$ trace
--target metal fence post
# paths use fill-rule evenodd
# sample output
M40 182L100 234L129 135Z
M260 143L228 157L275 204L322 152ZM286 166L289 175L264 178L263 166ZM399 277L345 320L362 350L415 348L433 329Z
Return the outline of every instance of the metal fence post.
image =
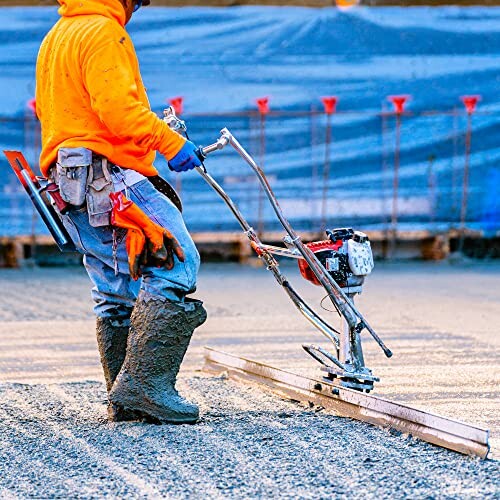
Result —
M451 188L450 226L450 230L458 218L458 187L457 189L458 182L459 170L457 166L459 129L458 123L459 119L459 112L456 106L454 106L452 114L453 118L452 125L452 148L453 146L451 169L452 169Z
M388 170L388 162L387 158L388 154L387 147L387 116L386 103L382 102L381 121L381 166L382 170L381 181L381 217L382 229L385 234L385 239L382 243L382 258L387 260L388 252L387 243L389 239L389 221L385 211L388 205L387 200L388 188L387 184Z
M24 136L25 147L27 151L31 150L32 154L31 160L33 165L39 165L39 160L38 156L39 150L39 144L41 140L41 134L38 133L38 118L36 112L36 99L33 98L27 101L26 105L24 120ZM30 257L29 261L31 265L34 265L36 261L37 239L36 228L38 217L37 211L32 207L31 221L30 250Z
M256 105L257 103L260 119L260 147L259 156L260 168L264 168L266 148L266 116L269 112L269 98L266 97L256 99ZM262 237L264 230L264 193L263 189L259 184L258 189L258 216L257 233L259 237Z
M184 99L182 96L178 96L169 99L168 102L174 109L177 116L182 116L184 109ZM182 191L182 176L177 174L175 176L175 188L180 198Z
M461 99L465 107L467 114L467 124L465 140L465 150L463 175L462 194L460 217L460 234L457 251L461 254L463 250L466 228L466 223L468 204L469 174L470 166L470 156L472 132L472 116L481 97L478 95L470 95L468 96L461 96Z
M311 145L310 150L311 154L310 158L311 162L311 185L309 201L310 201L310 230L315 230L316 226L315 222L317 217L316 203L317 187L317 181L318 171L315 159L315 147L317 143L316 116L316 108L312 104L310 111L310 122L311 130L310 139Z
M401 117L404 112L405 105L409 98L409 95L399 95L397 96L388 96L388 99L392 102L396 119L395 134L394 165L393 188L393 192L391 218L391 233L389 254L392 259L395 255L397 237L398 211L399 185L400 150L401 121Z
M332 115L335 113L338 100L336 96L330 96L321 98L326 116L325 150L323 173L322 207L321 212L321 224L320 229L322 232L326 230L328 213L328 196L329 186L331 153L332 131Z

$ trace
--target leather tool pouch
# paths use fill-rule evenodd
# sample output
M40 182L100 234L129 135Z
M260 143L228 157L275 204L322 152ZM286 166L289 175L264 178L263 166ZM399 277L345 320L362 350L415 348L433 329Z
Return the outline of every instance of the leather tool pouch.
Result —
M87 179L89 166L92 164L92 151L82 147L78 148L63 148L59 149L55 172L55 180L59 187L62 199L74 207L80 207L85 203Z
M87 206L90 225L94 227L106 226L110 225L110 217L112 208L112 204L109 196L114 190L112 179L108 165L107 159L97 157L89 168L86 200L87 198Z

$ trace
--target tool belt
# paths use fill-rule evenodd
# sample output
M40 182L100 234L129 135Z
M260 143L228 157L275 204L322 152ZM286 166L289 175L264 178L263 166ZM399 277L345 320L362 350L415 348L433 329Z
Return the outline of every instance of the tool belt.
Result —
M97 154L86 148L59 148L57 161L50 171L50 178L53 182L51 189L51 194L60 212L65 213L72 208L81 209L86 205L90 224L94 227L109 226L111 222L110 218L112 207L110 196L114 191L114 187L112 173L124 172L120 167L109 162L107 158ZM182 204L173 187L164 179L159 176L146 177L160 193L164 194L182 213Z
M147 177L147 178L155 188L158 191L164 195L176 206L178 210L182 213L183 209L182 203L180 197L172 186L165 179L158 175L156 176L151 176Z
M113 181L111 174L111 165L106 158L101 157L85 147L78 148L61 148L58 152L57 162L51 170L51 177L59 188L60 197L69 207L78 209L86 206L90 225L94 227L109 226L111 222L110 217L112 206L109 195L114 191Z

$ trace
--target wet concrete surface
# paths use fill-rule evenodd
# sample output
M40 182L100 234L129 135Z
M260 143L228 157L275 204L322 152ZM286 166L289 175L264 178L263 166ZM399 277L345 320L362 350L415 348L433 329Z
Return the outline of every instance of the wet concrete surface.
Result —
M203 266L197 296L204 300L210 319L196 332L181 373L180 391L200 404L203 421L195 426L154 426L138 423L106 423L105 386L98 359L88 279L80 268L0 270L0 401L0 497L139 497L143 498L203 496L239 498L253 496L316 497L349 496L482 498L500 496L499 428L500 263L397 263L377 265L358 301L361 311L395 354L389 361L369 337L364 344L367 363L381 379L374 393L431 411L486 427L492 431L493 459L480 461L346 419L284 401L260 390L200 372L204 344L301 373L319 377L318 367L300 348L302 341L328 345L301 317L265 269L227 264ZM300 279L293 265L283 268L312 305L320 304L321 290ZM335 324L335 314L326 312L326 317Z

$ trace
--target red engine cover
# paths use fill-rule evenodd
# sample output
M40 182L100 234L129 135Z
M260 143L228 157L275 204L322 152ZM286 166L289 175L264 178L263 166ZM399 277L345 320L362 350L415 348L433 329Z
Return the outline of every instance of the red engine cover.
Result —
M320 241L307 243L305 245L315 253L327 250L332 250L337 251L341 248L343 244L343 240L338 240L334 242L330 240L324 240ZM311 282L316 285L321 286L321 283L320 283L308 264L303 258L298 260L298 265L302 276L307 280Z

